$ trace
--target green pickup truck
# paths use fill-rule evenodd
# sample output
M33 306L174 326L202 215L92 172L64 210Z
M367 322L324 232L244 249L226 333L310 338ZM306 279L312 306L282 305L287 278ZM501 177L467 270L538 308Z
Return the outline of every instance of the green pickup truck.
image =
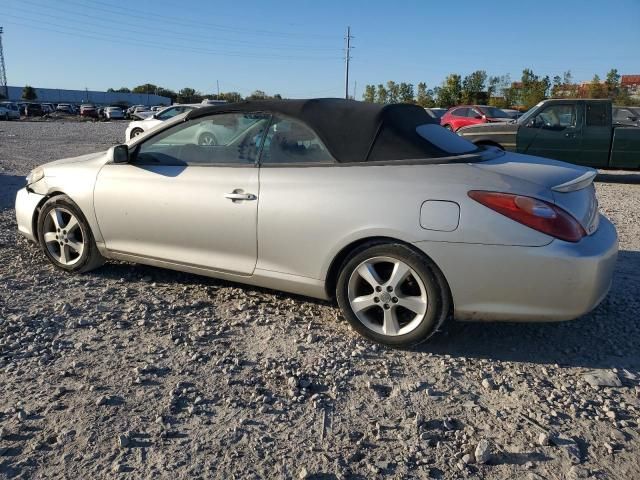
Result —
M486 123L460 128L457 133L478 145L489 145L516 152L556 159L576 164L599 168L640 169L640 127L616 125L612 122L612 103L608 100L574 99L552 99L542 101L517 120L509 123Z

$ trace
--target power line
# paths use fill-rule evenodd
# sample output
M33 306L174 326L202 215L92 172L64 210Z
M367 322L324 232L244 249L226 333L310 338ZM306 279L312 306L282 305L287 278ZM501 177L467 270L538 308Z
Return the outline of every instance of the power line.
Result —
M122 9L105 8L105 3L95 0L85 0L84 4L72 0L66 2L80 6L131 18L140 18L149 21L149 17L153 17L166 20L174 24L181 24L187 26L198 28L215 29L219 30L244 34L249 34L269 36L294 37L303 37L307 38L311 37L322 38L334 38L328 35L305 33L282 32L266 30L262 30L234 27L181 17L166 16L151 12L128 7L126 12L123 13ZM85 1L89 1L95 5L101 6L88 6Z
M141 28L139 23L128 22L124 20L108 18L103 15L100 16L63 9L57 6L53 7L49 5L41 4L27 0L21 0L21 7L12 6L12 10L16 10L22 13L41 16L48 20L52 18L68 22L76 20L68 18L70 16L83 17L82 24L98 26L100 28L114 27L114 21L119 26L128 26L136 28ZM317 50L336 50L336 47L323 47L316 45L284 44L276 44L243 40L239 39L227 39L200 33L195 33L191 32L186 35L182 32L178 30L163 27L162 34L170 34L172 38L180 38L191 41L198 38L218 44L224 43L236 46L244 46L253 48L278 49ZM57 13L64 14L64 16L51 13L35 11L24 8L23 4L41 9L47 9L52 10ZM108 26L100 25L96 25L95 22L106 24ZM83 19L89 18L91 22Z
M138 46L155 49L170 50L178 52L189 52L210 55L260 59L313 60L335 60L341 57L334 56L284 55L253 53L238 51L219 51L198 47L192 47L184 45L168 44L157 42L151 40L147 41L137 38L125 37L119 34L115 39L112 32L106 34L76 27L67 27L63 25L58 28L54 28L43 26L40 20L8 14L4 16L38 24L36 26L14 21L5 21L8 23L38 30L49 31L66 35L123 44L130 46ZM90 32L88 33L78 33L80 32Z

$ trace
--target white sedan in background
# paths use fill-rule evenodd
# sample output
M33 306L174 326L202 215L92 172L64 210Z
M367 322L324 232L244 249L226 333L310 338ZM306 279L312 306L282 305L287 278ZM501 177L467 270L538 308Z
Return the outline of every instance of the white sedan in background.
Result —
M204 105L174 105L166 108L142 120L137 120L130 122L126 130L125 137L125 142L145 132L167 120L198 107L203 106Z
M124 113L122 109L117 107L109 107L105 108L104 113L105 117L110 120L117 120L124 119Z

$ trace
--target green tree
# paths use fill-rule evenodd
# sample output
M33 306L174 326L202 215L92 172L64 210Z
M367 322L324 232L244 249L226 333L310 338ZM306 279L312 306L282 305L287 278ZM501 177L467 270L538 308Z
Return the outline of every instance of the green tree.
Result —
M37 95L36 90L32 87L28 85L27 85L23 88L22 93L22 99L32 101L37 99Z
M177 94L175 91L161 87L158 86L156 90L152 93L158 94L157 95L165 97L170 98L173 103L177 100Z
M487 80L487 75L485 71L481 70L477 70L466 76L465 77L462 83L462 102L470 104L481 103L481 99L487 95L483 93L485 88L485 84Z
M226 92L219 95L219 99L227 101L229 103L236 103L242 101L243 97L242 96L239 92Z
M492 76L488 78L487 89L487 95L490 101L493 97L496 97L498 93L498 89L500 85L500 77L498 76Z
M110 88L106 91L108 92L117 93L131 93L131 91L129 88L125 87L121 87L117 89Z
M462 91L461 80L461 76L457 74L449 74L438 91L437 102L441 107L450 107L461 103Z
M383 84L379 84L377 87L376 98L376 103L384 104L388 103L388 93L386 89Z
M610 99L615 99L620 93L620 81L621 77L618 73L617 69L611 69L606 76L605 83L607 95Z
M148 84L143 84L135 87L132 89L132 93L143 94L154 94L155 92L158 88L157 86L153 84L147 83Z
M415 96L414 92L414 88L413 84L409 83L401 82L399 86L399 101L402 103L415 103L414 95Z
M400 99L399 85L392 81L387 81L387 103L398 103Z
M193 88L185 87L178 92L177 97L177 103L197 103L202 101L202 94L194 89Z
M424 108L434 107L434 103L432 94L427 88L426 83L420 82L417 86L416 103Z
M547 97L547 93L551 85L551 82L548 75L541 79L538 75L535 75L531 69L524 69L522 74L519 95L519 102L527 108L531 108Z
M596 73L588 86L588 92L589 98L599 99L600 98L605 98L606 94L605 87L601 81L599 76Z
M375 85L371 85L367 84L365 87L363 95L363 101L371 103L374 103L376 99L376 90Z
M552 82L551 97L556 98L561 98L564 93L562 79L559 75L555 75L557 76L554 76Z
M260 90L254 90L247 98L247 100L263 100L268 98L267 94L264 91Z

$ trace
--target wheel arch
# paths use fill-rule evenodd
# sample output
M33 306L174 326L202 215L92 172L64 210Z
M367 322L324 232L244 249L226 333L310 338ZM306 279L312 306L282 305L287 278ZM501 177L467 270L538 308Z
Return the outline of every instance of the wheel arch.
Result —
M452 302L452 297L449 285L441 269L432 258L423 251L406 241L397 238L386 236L370 236L355 240L345 246L335 255L330 264L325 277L325 291L328 298L335 298L335 293L338 277L342 267L347 258L359 249L370 246L390 243L401 244L425 258L435 270L436 275L438 275L443 283L449 298L449 302Z
M38 237L38 222L41 210L44 204L50 199L56 196L67 195L63 192L58 190L54 190L46 194L43 197L36 206L31 220L32 224L32 231L37 239Z

